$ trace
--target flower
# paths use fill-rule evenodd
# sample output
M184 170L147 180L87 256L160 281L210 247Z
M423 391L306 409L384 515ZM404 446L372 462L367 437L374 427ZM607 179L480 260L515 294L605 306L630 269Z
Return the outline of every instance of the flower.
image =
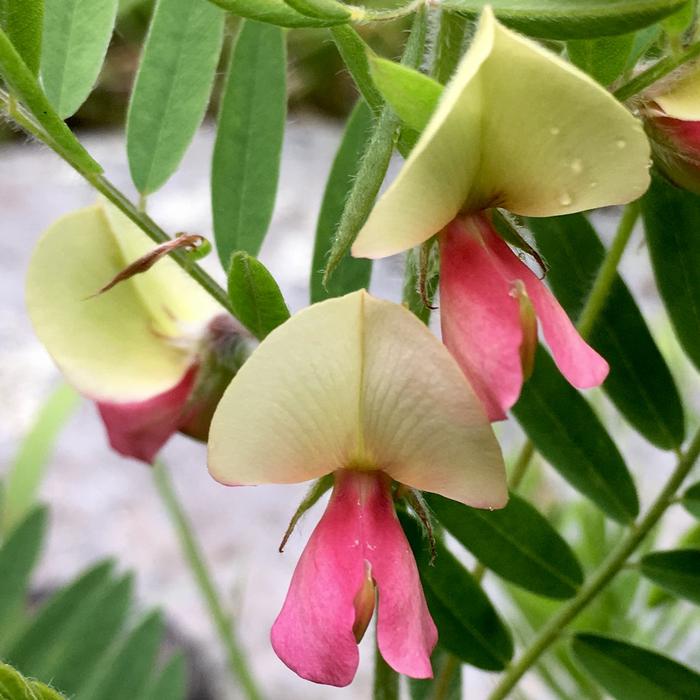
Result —
M335 485L330 502L298 562L285 603L270 634L275 652L296 674L316 682L342 686L351 682L358 664L357 641L369 623L378 589L377 629L379 650L391 668L420 679L431 675L429 658L437 636L425 602L415 563L392 506L392 482L434 492L476 507L502 508L507 499L504 467L498 445L478 399L447 349L404 307L374 298L362 290L306 308L270 334L253 353L224 393L212 421L209 443L209 469L214 478L228 485L300 482L333 473Z
M152 243L134 224L108 203L100 203L66 215L54 223L39 240L29 265L26 293L28 310L37 335L71 384L96 403L112 446L119 453L151 464L159 450L174 432L179 431L201 440L206 439L210 419L217 401L241 361L248 342L246 334L171 259L163 258L151 270L127 279L103 294L94 294L133 261L154 247Z
M663 173L674 183L700 195L700 65L696 65L677 76L664 82L660 89L656 88L647 95L642 111L657 164Z
M574 385L582 388L602 383L608 369L604 361L578 338L557 302L499 238L487 212L497 206L523 216L554 216L637 199L648 187L649 146L640 122L592 79L537 44L501 26L486 7L471 46L437 104L418 141L393 184L378 201L352 247L354 257L380 258L406 250L440 233L442 277L440 288L444 339L486 405L492 419L502 418L518 397L524 376L520 355L529 356L527 344L533 342L532 333L517 320L532 303L560 369Z

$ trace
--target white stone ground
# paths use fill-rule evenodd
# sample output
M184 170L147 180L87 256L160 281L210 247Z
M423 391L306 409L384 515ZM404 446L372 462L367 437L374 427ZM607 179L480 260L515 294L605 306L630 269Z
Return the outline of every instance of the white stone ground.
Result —
M48 545L37 575L38 585L58 584L101 556L116 556L122 568L136 570L141 604L162 606L176 626L203 649L213 677L219 681L221 698L239 698L234 688L225 688L222 658L209 621L152 484L149 470L139 463L117 457L107 448L94 408L85 402L60 438L41 496L51 505L53 517ZM176 485L232 612L253 668L269 699L368 699L371 674L371 644L363 643L361 667L356 682L345 690L324 688L299 680L275 658L268 641L268 630L280 607L297 558L320 513L319 508L300 524L284 555L277 554L277 545L305 487L267 487L228 489L212 481L206 472L204 447L179 436L170 442L162 455L172 470ZM23 304L23 279L31 250L38 235L56 216L92 202L95 194L81 179L47 150L35 145L0 146L0 453L0 472L5 469L39 405L60 377L32 333ZM308 271L319 199L340 132L335 124L307 117L290 122L286 137L278 205L262 257L278 279L293 310L306 305ZM212 132L202 129L179 172L149 203L150 214L170 232L185 230L211 236L208 185ZM117 185L132 193L121 135L107 133L86 135L85 142ZM669 457L649 448L632 434L626 442L628 459L648 468L641 485L644 495L652 492L669 467ZM643 251L627 257L625 270L641 292L651 318L661 314ZM493 676L470 670L465 682L465 697L481 700L494 682ZM381 264L381 294L396 297L400 282L399 265L391 261ZM687 522L679 515L678 526ZM535 697L544 698L540 687Z

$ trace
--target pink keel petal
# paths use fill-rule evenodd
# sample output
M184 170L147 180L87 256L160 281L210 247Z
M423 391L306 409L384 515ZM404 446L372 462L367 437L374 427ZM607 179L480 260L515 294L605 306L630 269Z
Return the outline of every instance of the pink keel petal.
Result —
M410 549L394 513L387 476L377 472L366 473L342 471L336 474L336 485L327 509L311 537L297 565L284 606L272 628L271 639L275 651L285 664L302 677L315 682L338 686L350 684L360 661L353 630L356 615L354 600L363 583L365 560L369 562L379 592L378 633L380 650L387 661L397 671L416 677L431 677L429 657L438 636L428 612Z
M171 389L144 401L125 403L97 402L98 409L106 428L110 444L114 450L125 456L141 460L150 464L166 441L186 422L189 414L184 412L185 407L193 389L198 368L194 366L189 369L180 382Z
M523 376L519 349L523 339L518 299L511 295L512 283L504 274L497 258L489 251L488 238L492 235L490 225L481 214L461 219L455 219L440 236L441 246L440 306L443 341L459 364L483 403L490 420L503 420L505 413L517 400L522 386Z
M500 237L491 231L489 244L512 279L520 279L523 283L534 307L548 345L552 351L554 359L560 371L573 386L580 388L588 388L600 385L605 379L609 370L607 362L583 340L569 318L552 293L534 273L520 260Z

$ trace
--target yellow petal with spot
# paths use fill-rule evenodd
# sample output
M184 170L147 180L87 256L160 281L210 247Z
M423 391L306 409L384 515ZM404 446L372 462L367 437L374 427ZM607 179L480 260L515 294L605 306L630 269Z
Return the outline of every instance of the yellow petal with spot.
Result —
M413 247L437 233L459 213L499 206L525 216L553 216L631 201L641 196L649 185L649 145L641 125L614 97L584 73L532 41L500 25L487 6L471 46L439 101L437 109L393 184L375 206L352 248L353 256L379 258Z

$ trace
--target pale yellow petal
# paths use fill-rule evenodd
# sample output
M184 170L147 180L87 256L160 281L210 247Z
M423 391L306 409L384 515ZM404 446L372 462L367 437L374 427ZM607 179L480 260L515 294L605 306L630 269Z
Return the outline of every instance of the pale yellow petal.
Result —
M700 121L700 63L671 85L669 90L661 94L654 96L654 100L669 116L686 121Z
M70 382L83 393L97 399L123 402L142 400L169 389L179 381L191 360L190 355L160 335L134 279L123 282L102 295L93 296L132 260L125 258L118 242L119 236L108 220L103 206L99 204L67 215L55 222L40 238L29 264L26 292L28 310L38 336ZM171 295L188 293L189 287L168 290ZM153 275L155 268L141 276Z
M209 469L218 480L234 484L285 483L313 478L340 468L382 469L401 482L477 506L501 507L507 499L503 461L494 434L476 396L445 347L404 307L358 292L314 305L294 316L262 342L227 389L215 414L210 433Z
M439 232L456 214L497 206L528 216L552 216L630 201L642 195L649 183L649 145L640 122L590 77L528 39L500 25L487 6L473 42L417 144L393 184L375 206L353 247L353 256L378 258L410 248Z

